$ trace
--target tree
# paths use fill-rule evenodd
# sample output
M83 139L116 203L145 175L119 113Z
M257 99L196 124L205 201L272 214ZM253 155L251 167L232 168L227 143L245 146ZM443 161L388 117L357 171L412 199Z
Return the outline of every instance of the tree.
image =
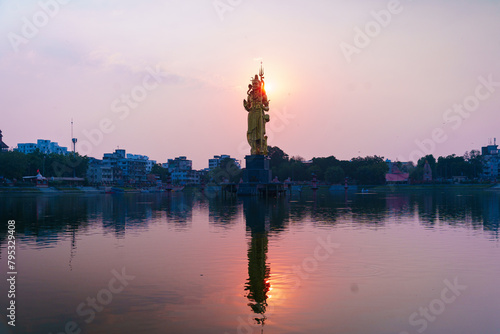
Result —
M340 183L344 180L345 176L344 170L341 167L337 166L331 166L326 169L325 175L325 179L328 183L332 183L335 184Z
M292 178L292 180L302 181L310 179L310 175L307 173L306 166L304 163L304 159L301 157L293 157L291 160L290 165L290 169L291 175L288 176Z
M350 173L349 177L353 177L359 184L372 185L385 183L385 175L388 171L388 167L383 158L378 156L368 156L363 158L361 157L353 158L349 164L348 169Z
M469 163L465 161L464 157L453 154L445 157L439 157L438 159L437 168L439 176L446 179L450 179L454 176L468 176L466 177L472 176L473 172L473 167Z
M280 181L281 180L284 180L290 177L291 179L292 177L292 170L291 165L288 161L287 163L282 163L277 169L273 169L272 171L273 175L278 177Z
M226 181L226 180L233 183L238 183L242 175L242 170L238 167L233 159L229 158L226 158L221 161L219 166L213 169L209 173L209 179L213 180L216 184Z
M356 175L356 179L359 184L368 185L385 184L385 176L387 172L388 167L378 164L370 165L360 167L357 171Z
M28 162L28 158L25 154L18 152L9 151L7 152L0 152L0 175L8 179L16 179L20 180L24 176L26 176Z
M431 154L423 157L418 160L417 167L424 167L426 162L428 162L431 169L434 174L436 172L435 167L436 169L436 160L432 154Z
M424 172L423 167L416 167L412 169L409 174L410 179L416 181L422 181L423 179Z
M27 171L26 171L28 175L36 175L38 170L39 171L43 174L45 174L45 167L44 154L41 153L39 149L37 149L32 153L27 154L27 163L28 163L27 167Z
M65 155L52 153L53 154L45 154L37 150L35 152L27 154L19 152L3 152L0 156L0 175L9 178L15 178L20 179L24 176L32 176L36 175L38 171L45 177L85 177L87 172L88 162L89 159L85 156L81 156L73 153Z
M313 165L307 168L308 181L310 179L312 179L313 174L316 176L317 180L323 180L324 178L324 174L320 167L318 166Z
M170 174L167 169L161 166L161 164L157 163L155 164L154 164L152 168L151 173L152 174L158 175L163 183L167 183Z
M292 156L291 160L290 158L291 162L303 162L306 160L303 157L299 156Z
M85 156L81 156L77 153L71 153L66 155L58 154L51 154L42 156L43 161L42 163L43 167L41 171L43 170L44 176L51 177L84 177L86 176L89 160L89 158Z
M283 163L289 162L289 158L287 154L277 146L269 146L268 149L268 156L270 159L270 167L273 168L277 168Z
M482 156L480 151L478 150L471 150L469 153L465 151L464 158L470 165L471 166L470 171L470 178L478 178L482 174L483 168L483 156Z
M321 180L325 180L326 176L325 177L326 170L330 167L334 166L338 166L339 162L334 156L328 156L330 157L322 158L313 158L312 160L313 164L312 162L313 167L316 167L317 173L316 171L317 178Z
M410 178L415 181L421 181L423 180L425 163L428 162L432 172L433 177L434 179L437 175L438 177L437 171L436 160L432 154L423 157L418 160L417 165L417 166L410 171Z

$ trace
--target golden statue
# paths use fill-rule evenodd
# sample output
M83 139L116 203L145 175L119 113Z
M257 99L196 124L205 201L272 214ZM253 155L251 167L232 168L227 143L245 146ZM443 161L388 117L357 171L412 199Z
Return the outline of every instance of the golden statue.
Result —
M248 111L248 123L247 140L251 148L251 155L268 155L267 138L265 128L265 123L269 122L270 116L264 112L269 111L269 101L266 94L264 86L264 72L261 64L259 75L255 75L248 87L247 95L247 99L243 101L244 108Z

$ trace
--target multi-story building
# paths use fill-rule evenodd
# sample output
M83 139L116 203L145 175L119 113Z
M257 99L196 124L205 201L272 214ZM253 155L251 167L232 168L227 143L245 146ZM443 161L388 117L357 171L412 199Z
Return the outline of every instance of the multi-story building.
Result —
M46 154L53 154L51 153L67 155L68 153L67 147L63 147L59 146L57 142L51 142L50 140L38 139L36 144L34 143L18 143L17 146L16 151L27 154L35 152L38 149L41 153Z
M146 160L146 171L148 174L152 172L153 167L156 163L156 161L154 160Z
M168 170L171 176L172 183L185 185L190 184L199 184L201 181L201 177L200 172L192 169L192 161L187 159L185 156L181 156L174 159L168 159L168 162L161 165Z
M209 160L209 170L211 170L217 167L219 167L223 160L228 159L230 159L234 161L235 165L239 168L241 168L240 165L239 161L234 158L231 158L230 155L214 155L214 157L210 159Z
M498 178L500 171L499 169L500 165L500 157L498 147L496 143L496 137L492 144L482 147L481 153L483 160L483 170L482 177L487 180L496 181Z
M168 159L168 162L164 164L163 165L164 168L168 169L169 173L172 173L178 171L191 171L192 169L192 161L187 159L184 155L179 157L174 158L176 159Z
M87 177L88 181L92 184L112 184L114 180L113 175L113 171L111 167L103 164L103 160L94 159L92 158L88 166L87 173Z
M130 180L136 180L132 182L147 182L147 174L151 171L152 167L152 163L156 163L153 161L149 161L149 157L142 155L131 154L127 154L126 162L124 170L124 177L126 177ZM150 167L148 172L148 166Z
M191 184L199 184L201 183L201 179L200 174L198 171L194 170L189 170L191 171L175 171L171 173L171 178L173 183L184 185Z
M105 153L102 160L95 160L90 163L87 175L90 182L99 183L134 184L147 182L147 175L150 171L155 161L150 161L148 157L143 155L126 154L125 149L118 149L111 153Z

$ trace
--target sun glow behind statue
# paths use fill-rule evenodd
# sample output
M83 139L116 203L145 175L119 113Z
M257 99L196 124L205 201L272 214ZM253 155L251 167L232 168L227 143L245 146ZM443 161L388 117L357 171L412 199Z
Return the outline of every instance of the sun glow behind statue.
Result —
M268 94L273 92L273 88L274 88L273 84L267 81L266 80L264 87L265 92Z

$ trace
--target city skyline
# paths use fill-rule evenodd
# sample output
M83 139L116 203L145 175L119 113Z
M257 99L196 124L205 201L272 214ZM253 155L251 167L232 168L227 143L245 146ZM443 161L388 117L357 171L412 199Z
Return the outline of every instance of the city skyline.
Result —
M45 139L37 139L37 143L19 143L15 146L10 148L11 151L15 151L27 154L33 153L38 149L40 150L39 146L43 146L45 150L41 150L41 154L62 154L64 155L71 154L70 148L58 145L58 143ZM166 165L171 160L181 158L190 158L187 156L167 157L164 161L159 161L152 159L148 156L136 152L132 153L128 152L126 148L117 147L113 150L108 152L104 152L102 157L92 156L87 157L98 160L102 160L107 155L115 153L117 151L126 151L128 156L139 156L147 158L159 165ZM207 163L204 167L198 168L194 168L200 170L210 168L213 160L219 160L226 157L231 159L239 164L243 161L225 154L215 154L209 158ZM464 151L464 154L469 153L474 150L480 155L488 147L497 147L497 137L492 138L488 138L488 141L478 148L474 148L469 151ZM391 162L403 162L405 163L410 162L415 163L415 161L408 161L392 160L386 157L382 157ZM308 160L303 159L305 163L315 158L326 158L333 155L327 156L318 156ZM463 156L462 153L455 152L450 155ZM53 149L48 150L47 144L53 146ZM289 158L293 158L294 156L284 152ZM340 160L349 161L352 159L337 159ZM187 160L193 162L192 158ZM432 154L436 158L440 157ZM359 156L354 156L351 158L356 158ZM380 157L380 155L375 155Z
M193 161L193 168L201 169L214 154L227 154L240 160L250 151L245 137L247 113L242 104L251 76L256 75L262 60L270 104L269 145L279 147L291 155L299 155L307 159L332 155L344 161L357 156L379 155L392 160L414 160L421 153L439 156L479 149L497 136L495 107L500 103L500 38L495 35L499 28L500 1L417 1L359 1L355 3L317 1L311 5L291 0L287 5L258 1L199 1L190 3L155 1L140 5L131 1L88 1L84 4L70 1L45 0L23 2L5 1L0 4L0 35L4 36L0 45L4 111L1 128L6 143L12 148L17 144L45 138L71 149L71 118L74 122L74 135L78 138L77 151L97 158L119 147L159 162L178 156L186 156Z

